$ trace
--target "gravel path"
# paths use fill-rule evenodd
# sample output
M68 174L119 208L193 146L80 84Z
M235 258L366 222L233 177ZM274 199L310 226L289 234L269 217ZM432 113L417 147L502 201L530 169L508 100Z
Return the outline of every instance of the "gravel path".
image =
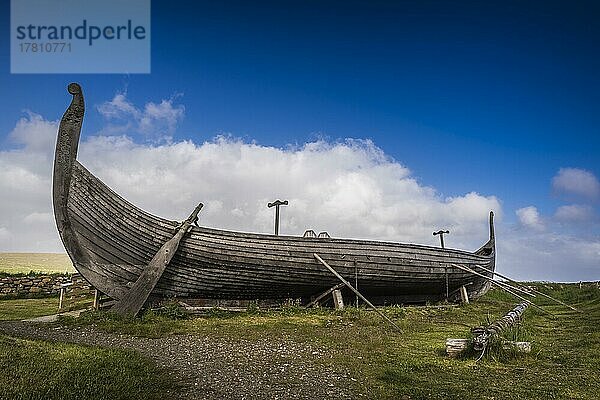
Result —
M20 321L0 322L0 333L21 337L99 346L134 349L149 357L168 370L173 377L184 383L185 390L176 397L183 399L312 399L323 398L350 399L365 397L364 393L353 392L357 386L355 378L341 368L333 370L320 360L332 357L328 351L310 344L294 342L290 339L231 340L191 335L174 335L157 339L143 338L126 335L106 333L92 326L75 328L71 327L55 327L51 325Z

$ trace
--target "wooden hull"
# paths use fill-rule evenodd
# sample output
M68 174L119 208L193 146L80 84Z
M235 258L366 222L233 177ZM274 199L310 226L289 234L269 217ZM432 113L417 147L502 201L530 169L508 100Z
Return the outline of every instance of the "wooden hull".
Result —
M484 279L452 267L456 263L490 276L478 266L494 271L495 243L492 224L490 239L480 250L471 252L408 244L359 240L281 236L235 232L199 227L193 227L180 243L178 250L154 289L151 295L227 299L263 299L308 298L338 283L337 279L313 258L316 252L351 283L358 277L358 288L366 297L389 302L408 302L440 299L446 296L446 281L451 292L466 284L472 298L489 290L489 283ZM118 300L122 298L163 244L172 237L179 223L154 216L134 206L113 191L76 161L77 145L83 117L83 98L79 85L71 84L69 89L74 99L62 120L58 138L54 172L54 207L58 230L76 269L97 289Z

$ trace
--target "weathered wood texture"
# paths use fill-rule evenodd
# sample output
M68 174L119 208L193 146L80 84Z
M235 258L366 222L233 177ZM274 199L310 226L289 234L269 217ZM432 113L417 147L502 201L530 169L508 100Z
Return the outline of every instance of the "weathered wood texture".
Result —
M344 303L342 294L341 290L337 289L332 292L334 307L337 310L343 310L344 308Z
M319 255L315 253L313 255L317 261L327 268L331 273L353 292L371 308L376 312L392 326L399 331L401 330L392 320L381 311L377 308L355 288L346 280Z
M448 338L446 341L446 353L449 357L454 358L456 357L466 350L467 350L471 342L471 339L463 339Z
M198 218L198 214L203 206L201 202L191 214L188 219L183 222L173 237L164 244L144 269L125 297L119 300L112 309L114 312L125 315L130 314L134 316L138 314L162 275L176 253L182 239L191 227L191 224L196 222Z
M319 305L319 302L325 298L329 295L335 290L339 289L345 286L343 283L340 283L322 293L318 295L305 306L309 307L313 307Z
M491 284L477 275L449 267L452 263L463 265L486 276L492 274L477 268L482 266L493 272L495 265L495 243L491 213L490 218L490 240L475 252L399 243L347 239L280 236L235 232L192 226L189 234L181 239L178 250L151 292L153 296L166 297L170 296L233 299L265 299L308 298L337 284L338 279L314 261L313 254L318 253L346 279L354 281L357 263L361 294L390 302L400 298L402 302L442 299L446 296L446 267L450 292L466 284L472 299L484 294ZM113 191L75 160L83 113L83 98L79 85L68 86L74 100L61 121L55 161L54 190L54 204L57 226L64 244L78 271L99 290L117 300L123 298L164 244L171 238L179 223L154 216L134 206Z
M523 313L530 303L528 302L522 302L515 307L501 318L496 320L486 327L481 331L474 330L473 333L478 333L473 340L474 350L483 350L488 344L491 338L500 334L504 330L517 324L520 320Z

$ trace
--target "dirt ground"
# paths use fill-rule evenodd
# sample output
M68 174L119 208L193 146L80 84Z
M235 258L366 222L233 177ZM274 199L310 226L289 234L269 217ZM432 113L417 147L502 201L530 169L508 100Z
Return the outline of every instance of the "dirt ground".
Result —
M272 339L267 337L252 341L240 340L232 341L220 338L213 338L191 335L175 335L157 339L107 333L92 327L59 327L49 324L18 321L0 322L0 333L20 337L98 346L134 349L154 360L159 365L167 369L173 378L183 383L184 390L173 397L184 399L307 399L326 398L345 399L366 397L365 393L356 393L356 379L346 371L327 368L318 359L332 357L324 350L305 343L300 344L285 338Z

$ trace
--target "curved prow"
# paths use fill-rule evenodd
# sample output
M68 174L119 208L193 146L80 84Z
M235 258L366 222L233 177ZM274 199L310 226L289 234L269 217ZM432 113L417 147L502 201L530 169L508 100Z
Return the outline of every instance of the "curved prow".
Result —
M85 108L82 90L79 84L73 83L68 85L68 92L73 96L70 105L63 115L59 127L55 153L53 179L53 205L56 224L66 250L73 262L80 261L85 258L75 237L68 216L67 207L73 169L76 158Z
M494 221L494 212L490 210L489 219L490 238L489 240L491 241L495 241Z
M495 252L495 240L494 219L494 215L493 211L490 211L489 218L489 224L490 234L488 242L484 244L481 248L476 251L475 254L482 255L490 255Z

